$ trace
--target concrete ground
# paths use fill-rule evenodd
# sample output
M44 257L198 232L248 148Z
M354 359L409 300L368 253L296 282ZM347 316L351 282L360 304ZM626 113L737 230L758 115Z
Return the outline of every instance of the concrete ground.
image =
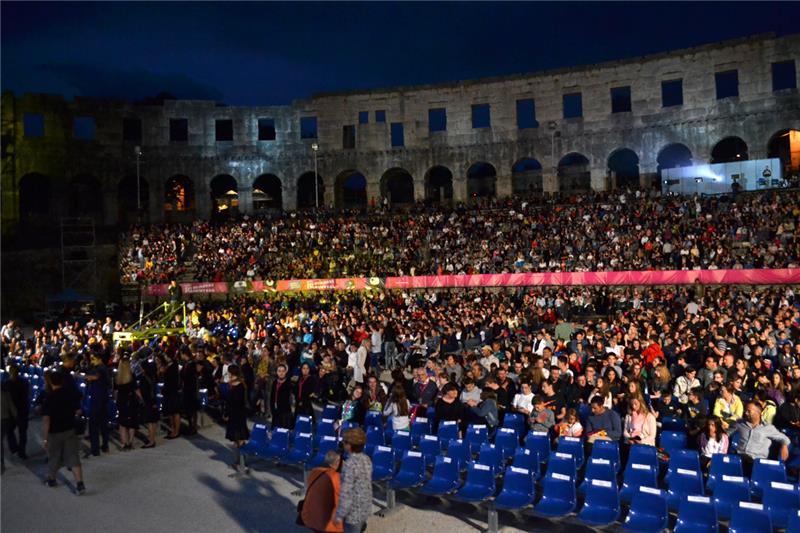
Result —
M197 436L169 441L160 439L157 448L144 450L121 452L113 442L110 453L83 460L87 493L79 498L73 493L74 482L70 473L63 468L57 489L42 484L46 471L45 456L40 444L40 423L34 419L29 430L28 460L24 462L6 455L7 469L2 478L0 530L6 533L84 533L88 531L147 532L190 530L194 533L232 531L273 531L280 532L309 531L295 525L296 505L301 496L291 494L303 486L301 469L262 463L254 465L250 475L231 476L231 456L221 428L215 424L202 429ZM419 533L433 528L451 533L486 530L486 510L470 505L400 493L398 509L385 518L375 515L368 521L368 531ZM501 531L592 531L571 521L557 522L500 513ZM376 486L375 513L384 508L383 491Z

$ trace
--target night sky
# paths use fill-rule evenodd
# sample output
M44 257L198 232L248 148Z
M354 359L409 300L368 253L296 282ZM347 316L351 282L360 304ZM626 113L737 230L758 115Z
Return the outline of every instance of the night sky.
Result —
M138 100L165 91L181 98L209 99L233 105L285 104L322 92L453 81L463 79L537 71L637 56L771 31L781 35L799 31L800 3L432 3L40 3L2 2L2 89L18 93L39 92Z

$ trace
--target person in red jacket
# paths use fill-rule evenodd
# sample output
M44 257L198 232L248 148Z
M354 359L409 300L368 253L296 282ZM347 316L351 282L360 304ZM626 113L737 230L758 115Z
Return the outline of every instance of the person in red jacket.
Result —
M642 355L646 368L651 369L653 364L653 361L658 358L664 358L664 354L660 346L657 341L657 338L654 336L650 337L648 346L643 350Z

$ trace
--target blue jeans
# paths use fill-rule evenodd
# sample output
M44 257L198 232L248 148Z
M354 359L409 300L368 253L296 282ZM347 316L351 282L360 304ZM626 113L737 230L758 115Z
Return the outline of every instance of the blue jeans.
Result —
M365 523L352 524L345 522L344 525L344 533L361 533L364 528L365 530Z

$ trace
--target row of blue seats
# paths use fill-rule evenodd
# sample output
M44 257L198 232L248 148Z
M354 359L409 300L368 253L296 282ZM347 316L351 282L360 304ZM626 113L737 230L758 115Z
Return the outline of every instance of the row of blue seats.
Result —
M736 456L718 455L712 461L713 497L704 496L700 472L678 467L687 465L675 462L672 475L668 475L668 490L658 489L655 449L647 446L632 447L633 459L626 468L622 487L617 491L617 479L611 460L591 456L588 461L583 482L578 485L576 463L571 455L558 452L551 452L544 479L539 473L541 462L537 453L525 448L516 450L512 465L504 466L495 444L484 443L475 462L463 440L450 442L446 455L433 455L433 476L427 480L427 468L431 463L429 455L423 451L405 450L399 460L396 448L380 445L372 450L373 481L386 481L393 490L419 488L420 493L436 496L450 496L467 501L490 502L496 509L519 509L532 505L535 498L535 482L540 479L543 496L533 509L539 514L558 516L574 512L577 506L577 493L585 494L586 502L578 518L595 525L619 520L622 502L632 504L625 526L634 531L650 531L637 528L636 523L666 523L670 509L679 511L679 517L692 514L683 508L708 504L713 512L703 511L702 516L736 521L735 516L762 506L776 527L786 527L791 516L800 506L800 490L794 485L770 478L785 470L782 465L771 461L756 461L752 483L757 483L763 494L763 505L750 502L752 487L744 477L731 475L741 471L741 463ZM288 429L278 428L268 441L265 426L256 425L252 438L242 451L289 464L296 464L312 468L323 464L325 452L338 446L338 436L326 435L320 439L316 454L312 433L292 433ZM636 500L655 495L663 499L663 511L654 519L650 504L640 506ZM502 475L504 489L495 497L497 480ZM684 478L699 482L701 489L696 491ZM465 468L468 473L462 486L461 473ZM609 443L605 448L613 451L616 443ZM680 530L690 530L685 523Z

